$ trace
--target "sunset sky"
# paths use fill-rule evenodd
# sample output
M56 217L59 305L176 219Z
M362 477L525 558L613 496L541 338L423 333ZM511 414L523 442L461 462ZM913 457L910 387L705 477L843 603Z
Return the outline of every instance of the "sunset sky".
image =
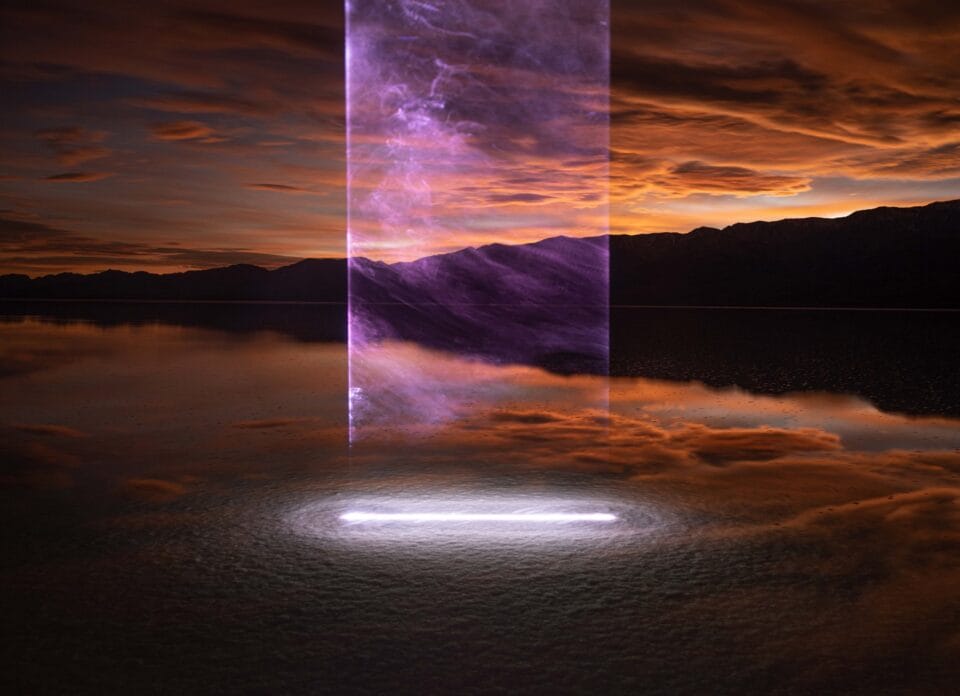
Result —
M0 272L45 273L107 269L166 271L244 263L275 266L305 258L345 254L343 15L340 3L189 0L150 4L90 0L66 2L4 2L0 33L4 106L0 130ZM819 1L707 0L688 2L645 0L612 4L611 232L687 231L701 225L812 215L839 215L879 205L908 205L960 197L960 6L936 0ZM509 188L488 191L509 219L545 195L527 188L512 200Z

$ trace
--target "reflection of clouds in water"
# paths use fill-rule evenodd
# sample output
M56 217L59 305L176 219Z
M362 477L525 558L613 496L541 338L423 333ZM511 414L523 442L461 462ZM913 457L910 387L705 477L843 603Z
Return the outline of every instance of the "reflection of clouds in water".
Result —
M42 353L53 339L72 341L71 359L45 371L6 377L0 407L0 459L5 492L28 506L69 496L71 515L19 522L44 562L21 567L19 580L43 593L44 606L102 622L105 602L81 588L106 587L140 627L144 602L131 587L190 611L170 615L171 634L181 638L185 613L195 617L196 597L226 596L223 617L250 611L284 620L298 644L318 626L355 646L371 647L349 630L359 623L400 638L411 635L383 623L401 607L429 615L439 603L483 632L491 615L506 601L504 628L522 633L539 606L592 637L563 654L570 658L651 660L650 672L717 674L731 665L754 675L789 671L791 690L813 692L827 682L876 686L913 667L941 686L960 644L955 618L960 584L960 458L957 423L943 418L910 418L878 412L860 399L822 395L759 396L697 385L624 378L610 382L611 409L605 410L606 382L590 377L561 377L531 368L468 363L408 346L402 350L441 387L449 381L449 420L382 431L346 451L344 347L295 344L267 335L228 342L209 332L157 327L92 331L76 327L19 327L18 351ZM535 531L461 529L439 540L435 530L342 526L338 516L359 503L373 510L464 501L525 509L610 510L622 521L603 529L571 526ZM111 539L78 560L62 550L95 537ZM350 605L341 618L324 611Z
M227 341L218 333L157 326L97 329L81 324L58 326L30 322L5 329L5 347L23 356L46 354L54 342L71 358L50 371L6 377L3 413L4 484L63 487L89 475L113 476L118 491L159 502L212 485L186 482L183 477L277 477L294 470L309 475L386 475L391 468L411 472L434 472L449 481L477 476L588 474L639 487L729 524L732 509L744 523L783 523L808 509L960 485L960 431L950 419L906 417L881 413L859 398L831 395L756 396L735 389L715 390L693 383L555 375L525 366L495 366L433 352L407 344L386 344L369 364L379 370L375 382L392 401L396 423L382 422L346 456L344 424L344 347L293 344L268 334ZM406 370L414 371L421 381L412 383Z
M88 435L76 429L61 425L40 423L28 424L15 424L11 426L16 430L27 433L60 437L81 438Z
M756 396L735 389L715 390L693 383L555 375L525 366L495 366L428 351L409 344L387 344L375 350L369 363L389 409L351 453L354 467L391 461L402 467L481 468L494 471L576 471L643 480L677 478L696 489L730 482L748 488L769 472L795 477L881 479L900 490L942 477L955 485L960 431L950 419L906 417L881 413L859 398L831 395ZM273 465L329 472L344 457L344 347L310 346L281 341L269 333L231 341L216 332L157 326L98 329L80 324L62 326L31 323L5 328L20 355L42 354L55 342L73 357L53 373L6 377L5 438L8 482L46 470L63 484L88 460L122 462L126 478L166 479L198 470L269 472ZM158 448L167 455L162 459L149 454Z
M1 375L3 397L0 404L2 478L8 485L70 486L81 480L93 480L121 492L127 492L126 479L178 480L178 476L216 472L227 477L294 458L306 448L314 448L307 467L344 442L345 378L343 346L332 344L308 345L290 341L268 331L236 337L216 331L158 324L122 325L107 328L83 322L53 323L30 319L14 324L0 324L0 357L38 368ZM272 430L273 442L262 434Z
M167 480L146 478L127 479L123 484L123 491L130 496L152 502L165 502L173 500L185 494L188 489L181 483Z
M953 665L960 643L960 625L955 621L960 599L960 483L954 477L954 487L933 486L892 494L882 494L838 504L811 508L786 521L780 528L770 528L772 539L781 534L803 552L785 556L782 571L818 584L822 601L828 600L830 588L844 588L845 601L836 603L816 636L825 652L843 651L850 662L866 661L878 653L897 660L923 654L932 664ZM919 680L935 678L936 674L925 674Z
M354 349L351 358L352 386L357 390L352 401L353 439L360 440L384 432L402 432L410 436L429 435L475 412L519 402L563 399L568 409L599 407L606 404L606 381L586 376L549 379L541 370L517 365L497 366L478 360L467 360L448 354L424 349L410 343L386 342Z

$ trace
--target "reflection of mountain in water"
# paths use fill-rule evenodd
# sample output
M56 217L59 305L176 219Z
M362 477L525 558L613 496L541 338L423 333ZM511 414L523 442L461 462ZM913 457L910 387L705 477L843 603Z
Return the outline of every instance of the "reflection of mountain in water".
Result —
M16 321L18 317L36 317L53 323L88 322L100 327L129 326L159 324L210 329L235 334L251 334L256 332L273 331L298 341L313 342L345 342L347 337L346 309L343 304L220 302L175 302L55 301L17 301L13 302L0 302L0 321Z
M771 394L812 391L859 395L881 410L921 415L939 414L960 417L960 312L707 309L661 309L613 308L611 315L611 372L616 375L683 381L697 380L714 387L735 386L754 393Z
M955 356L960 355L960 312L653 309L614 308L611 313L611 374L623 377L642 377L678 381L700 381L715 387L735 386L754 393L775 394L810 391L854 394L868 399L882 410L906 413L960 417L960 373ZM39 316L53 322L85 320L104 327L157 322L175 325L204 327L241 336L268 329L301 341L345 341L346 310L344 306L286 304L34 302L0 304L0 314L15 322L17 316ZM557 372L569 371L569 364L541 365ZM426 337L422 344L432 347L443 341Z

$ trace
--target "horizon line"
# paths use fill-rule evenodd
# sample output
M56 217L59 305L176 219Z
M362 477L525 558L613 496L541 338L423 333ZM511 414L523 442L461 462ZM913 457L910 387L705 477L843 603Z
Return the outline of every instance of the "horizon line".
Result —
M290 262L274 266L240 262L217 266L197 267L174 271L156 272L143 269L129 271L109 267L101 270L85 272L67 270L35 275L21 272L0 273L0 278L14 276L25 276L31 280L62 275L76 275L86 277L107 273L120 273L129 274L144 273L155 276L165 276L242 267L256 268L268 272L277 271L310 261L341 261L360 260L392 266L397 264L414 263L425 259L445 256L469 250L479 250L498 245L516 247L533 245L556 239L594 239L604 237L641 237L661 235L687 236L696 232L706 230L721 232L739 225L774 224L791 221L810 220L836 221L846 219L858 214L888 209L908 210L960 202L960 197L910 205L885 205L855 210L843 216L823 216L789 217L773 220L765 219L737 222L721 227L712 227L708 225L700 225L684 232L669 231L628 233L612 232L580 236L561 234L530 241L514 243L495 241L477 246L470 245L447 251L441 251L407 260L385 261L362 256L327 256L317 257L309 256L297 259L291 257Z

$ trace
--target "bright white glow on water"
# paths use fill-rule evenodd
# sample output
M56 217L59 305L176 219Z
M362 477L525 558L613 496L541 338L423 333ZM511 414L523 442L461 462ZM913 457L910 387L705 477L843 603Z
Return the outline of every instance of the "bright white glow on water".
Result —
M384 522L424 523L436 522L443 523L451 522L455 523L466 522L552 523L589 522L614 522L618 517L608 513L480 513L446 512L388 513L358 512L349 512L341 515L340 519L347 523Z
M406 482L399 478L368 482L361 491L355 481L327 495L310 494L284 511L284 527L298 536L355 550L366 549L388 554L411 551L432 553L529 553L536 549L608 548L624 542L635 543L640 539L649 540L668 525L658 503L637 497L624 498L615 487L559 486L530 488L515 486L506 491L502 485L493 490L485 490L475 482L468 488L448 487L440 477L426 483L420 477Z

